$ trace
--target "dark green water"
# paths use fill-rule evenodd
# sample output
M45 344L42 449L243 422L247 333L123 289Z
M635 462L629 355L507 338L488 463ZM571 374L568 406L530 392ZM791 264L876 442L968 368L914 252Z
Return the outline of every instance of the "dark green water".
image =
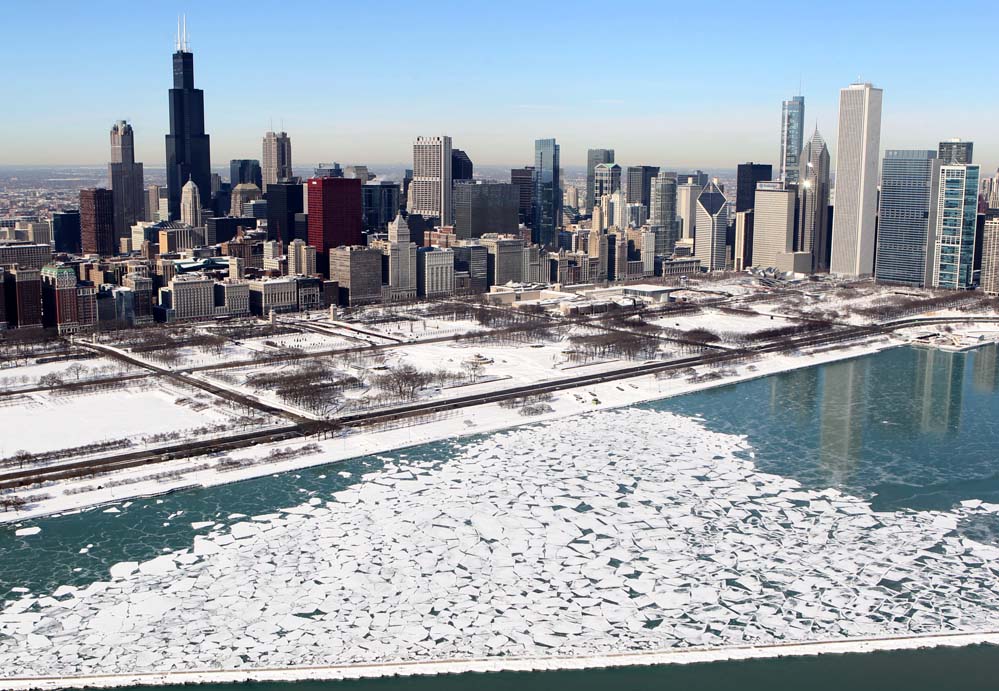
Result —
M908 691L964 691L993 690L999 688L999 648L988 646L971 646L965 648L841 655L649 667L637 667L597 670L526 673L513 672L332 682L257 683L199 686L197 691L350 691L354 689L373 691L632 691L881 691L897 689ZM180 691L190 686L145 687L152 691Z

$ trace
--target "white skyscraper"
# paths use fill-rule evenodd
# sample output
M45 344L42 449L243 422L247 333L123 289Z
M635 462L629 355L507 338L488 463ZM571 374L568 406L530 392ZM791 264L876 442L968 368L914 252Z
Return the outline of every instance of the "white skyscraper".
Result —
M759 182L756 189L754 207L752 263L759 268L775 268L779 266L778 257L794 250L795 210L796 190L782 182Z
M676 217L680 225L680 236L684 239L694 238L697 219L697 199L703 187L695 183L686 183L677 186Z
M726 269L726 237L728 216L727 211L727 200L714 180L704 187L697 199L696 206L696 232L694 245L695 249L694 256L699 259L701 268L710 271Z
M268 130L263 139L262 164L262 181L265 192L268 185L293 176L292 166L291 143L290 138L286 132L276 133Z
M409 190L411 201L409 212L439 219L441 225L449 225L453 224L452 211L452 141L450 136L426 137L420 136L413 145L413 176Z
M393 222L388 223L388 241L385 246L384 252L389 256L387 295L385 296L388 301L415 299L417 295L417 249L415 244L411 242L410 233L407 223L399 213Z
M202 210L201 206L200 193L197 186L191 179L182 187L181 204L181 222L193 227L202 227Z
M871 275L874 269L878 171L882 101L883 91L867 83L857 83L841 90L835 185L835 199L829 272L849 276Z

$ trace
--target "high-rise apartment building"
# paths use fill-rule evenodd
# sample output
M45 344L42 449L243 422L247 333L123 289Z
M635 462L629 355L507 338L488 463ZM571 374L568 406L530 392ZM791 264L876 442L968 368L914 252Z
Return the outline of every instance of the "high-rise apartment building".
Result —
M798 184L799 212L798 250L812 253L812 271L827 271L829 266L829 255L830 243L828 217L830 166L830 157L824 140L816 129L812 137L805 145L799 158L799 180Z
M412 203L408 209L410 214L418 214L428 219L435 218L440 225L451 225L453 221L452 216L452 141L450 136L423 137L419 136L413 146L413 178L409 190Z
M263 189L266 194L270 186L280 181L289 179L293 177L291 140L286 132L277 132L269 131L264 134L262 145L262 175Z
M930 150L887 150L882 164L875 276L878 281L916 286L929 285L932 281L935 223L933 216L936 188L939 178L937 152Z
M169 91L169 110L170 130L166 137L166 156L169 220L179 219L182 186L190 179L202 190L211 190L210 139L205 132L203 91L194 87L193 53L189 51L185 24L184 28L178 27L177 49L173 56L173 87Z
M781 141L779 159L780 174L778 179L790 183L796 183L799 178L799 156L802 150L804 117L804 96L796 96L782 102ZM741 211L746 209L736 209Z
M840 99L835 194L830 267L830 272L847 276L872 275L874 267L878 164L883 91L867 83L857 83L841 90Z
M111 161L109 165L109 179L113 197L115 242L129 236L132 224L145 218L145 208L143 172L143 164L135 162L134 147L134 135L131 125L123 120L114 123L110 131L111 151Z
M308 244L316 248L318 270L326 277L330 276L329 252L335 247L350 245L361 245L363 241L362 230L361 181L357 179L327 177L323 178L313 178L308 181Z
M948 165L955 164L964 165L973 163L973 142L963 141L960 139L951 139L939 142L937 159L944 165Z
M116 254L113 206L113 195L111 190L102 188L81 189L80 196L81 247L83 253L105 256L111 256Z
M532 240L544 247L557 247L557 228L561 224L562 194L560 179L560 148L555 139L539 139L535 141L534 182L534 207L532 233Z
M589 149L587 153L586 188L583 213L591 213L594 206L599 200L599 195L595 191L595 169L597 165L614 163L615 153L613 149Z
M711 181L698 195L696 203L696 232L694 245L695 249L694 255L700 262L701 268L708 271L723 270L726 266L726 240L728 220L727 201L716 181Z
M932 286L937 288L960 289L970 288L974 281L974 263L978 210L978 191L980 170L978 165L945 164L939 166L939 178L936 201L936 225L934 242Z
M989 296L999 296L999 217L994 217L986 220L984 226L980 283L983 291Z

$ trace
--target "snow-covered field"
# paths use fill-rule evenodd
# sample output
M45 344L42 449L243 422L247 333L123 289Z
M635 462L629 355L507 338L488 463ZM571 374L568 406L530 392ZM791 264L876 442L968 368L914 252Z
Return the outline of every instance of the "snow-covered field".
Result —
M771 329L797 325L802 322L764 314L753 315L732 313L704 307L700 312L663 317L649 321L659 326L687 331L698 329L706 329L722 336L741 336Z
M717 647L992 630L999 606L999 578L992 568L999 549L954 535L953 528L967 515L999 512L999 506L968 500L957 511L875 513L864 500L831 490L804 490L791 480L759 472L751 461L738 458L744 439L708 431L694 419L633 408L534 425L458 446L445 463L396 460L350 488L263 516L215 527L186 548L148 561L112 566L108 581L7 602L0 614L0 676L49 676L431 660L510 656L571 656L695 647Z
M194 396L208 397L213 404L217 399L192 389L186 391L162 382L150 380L82 394L60 395L44 392L31 393L3 400L4 406L0 411L3 432L0 436L0 457L7 457L20 450L36 453L80 446L97 442L177 431L221 423L231 418L230 413L213 405L195 403Z

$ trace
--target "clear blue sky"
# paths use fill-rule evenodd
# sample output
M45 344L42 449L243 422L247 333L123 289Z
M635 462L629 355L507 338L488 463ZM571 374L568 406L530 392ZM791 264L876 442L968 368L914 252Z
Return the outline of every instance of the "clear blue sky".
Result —
M104 163L109 157L108 130L115 119L128 118L136 130L138 155L148 166L162 166L176 17L186 11L199 87L205 90L207 130L211 134L213 165L235 157L260 157L260 138L272 122L290 133L297 162L394 163L406 161L416 135L447 134L479 164L525 164L532 158L533 138L555 136L561 144L564 164L582 164L587 147L614 147L620 162L727 168L747 159L773 163L777 156L780 102L803 88L808 135L815 123L834 149L838 90L860 76L885 90L882 148L933 148L940 138L959 137L975 141L976 161L993 171L999 161L995 52L998 11L987 2L750 2L485 2L182 2L30 1L4 4L4 101L0 114L0 164Z

